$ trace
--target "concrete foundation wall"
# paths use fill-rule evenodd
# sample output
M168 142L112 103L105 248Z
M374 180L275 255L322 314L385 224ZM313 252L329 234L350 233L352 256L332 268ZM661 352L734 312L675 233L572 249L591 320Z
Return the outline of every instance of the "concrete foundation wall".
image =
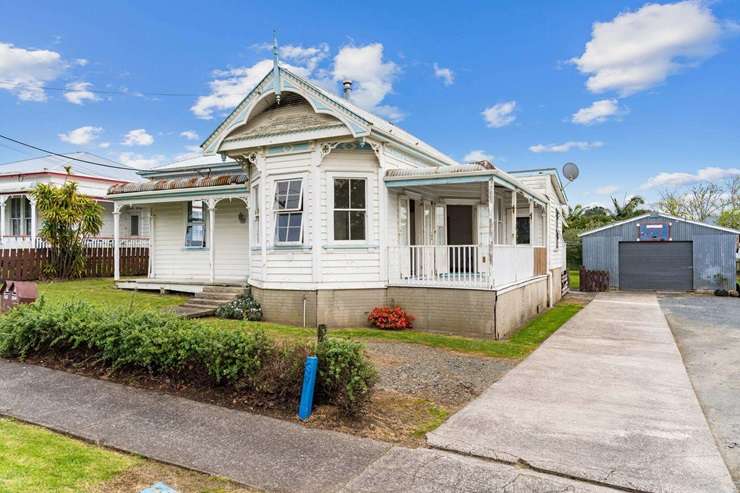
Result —
M547 277L502 293L497 293L495 317L496 331L499 339L508 338L526 322L547 308Z
M418 330L476 337L495 338L494 319L495 291L414 287L388 287L387 292L388 303L400 306L415 317L414 326Z
M314 327L318 324L325 324L329 327L368 327L367 315L375 306L398 305L415 317L414 328L423 331L484 338L507 338L528 320L544 310L547 305L547 279L543 278L532 283L517 287L502 294L493 291L477 290L413 287L391 287L383 289L331 290L280 290L251 287L252 294L262 306L265 321L303 326L305 305L305 327ZM559 285L555 293L560 293Z
M262 306L264 321L300 326L304 325L304 298L305 300L305 327L316 327L317 323L316 313L317 303L317 291L289 290L261 289L253 286L250 288L253 296Z

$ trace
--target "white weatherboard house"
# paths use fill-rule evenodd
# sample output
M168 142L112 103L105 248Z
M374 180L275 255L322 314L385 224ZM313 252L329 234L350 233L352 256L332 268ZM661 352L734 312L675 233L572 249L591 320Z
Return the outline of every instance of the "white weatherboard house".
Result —
M107 197L107 190L113 185L141 180L134 168L127 169L119 164L93 154L84 152L76 152L64 156L50 155L10 162L0 164L0 248L26 248L38 246L37 235L41 225L31 192L38 183L62 185L67 181L76 181L80 193L97 201L103 208L103 225L99 236L92 241L95 246L113 246L113 204ZM125 213L120 229L122 241L133 246L146 246L149 220L147 209L130 208Z
M526 320L559 299L565 254L561 216L566 200L556 172L548 169L508 174L486 162L463 165L396 126L289 72L278 63L201 145L206 157L143 173L151 181L112 187L109 193L118 215L133 207L151 208L152 258L150 278L119 281L121 288L164 289L198 292L207 284L247 285L263 307L266 320L303 325L366 326L368 312L377 305L400 305L415 317L416 328L496 338L506 337Z

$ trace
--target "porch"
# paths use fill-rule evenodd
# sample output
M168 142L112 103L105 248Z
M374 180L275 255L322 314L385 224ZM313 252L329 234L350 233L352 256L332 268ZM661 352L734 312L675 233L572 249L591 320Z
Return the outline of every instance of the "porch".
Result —
M387 275L389 286L407 286L499 290L548 274L547 232L548 202L546 198L521 186L514 178L496 169L489 163L432 170L388 170L385 179L386 187L397 196L397 235L392 230L388 248Z

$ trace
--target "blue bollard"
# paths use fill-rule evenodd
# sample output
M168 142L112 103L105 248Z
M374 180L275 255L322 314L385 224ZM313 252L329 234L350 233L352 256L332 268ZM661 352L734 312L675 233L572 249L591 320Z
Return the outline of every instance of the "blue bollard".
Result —
M318 358L315 356L308 356L305 364L303 385L300 400L298 416L303 421L307 420L310 416L312 412L313 399L318 367Z

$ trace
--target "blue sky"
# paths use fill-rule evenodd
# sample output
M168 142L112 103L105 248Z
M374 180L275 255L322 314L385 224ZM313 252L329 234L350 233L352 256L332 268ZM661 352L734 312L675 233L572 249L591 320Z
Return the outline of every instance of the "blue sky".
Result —
M299 72L338 92L341 78L355 79L355 102L384 115L456 159L487 155L504 170L560 166L568 160L579 164L582 176L567 189L572 203L607 203L610 193L620 198L637 192L655 200L660 190L705 178L716 180L740 171L740 1L651 3L639 2L583 2L456 2L445 8L431 8L429 2L279 2L125 2L0 2L0 133L60 152L85 150L140 167L166 162L191 153L266 70L273 27L277 29L284 62ZM21 159L35 153L0 141L0 162Z

